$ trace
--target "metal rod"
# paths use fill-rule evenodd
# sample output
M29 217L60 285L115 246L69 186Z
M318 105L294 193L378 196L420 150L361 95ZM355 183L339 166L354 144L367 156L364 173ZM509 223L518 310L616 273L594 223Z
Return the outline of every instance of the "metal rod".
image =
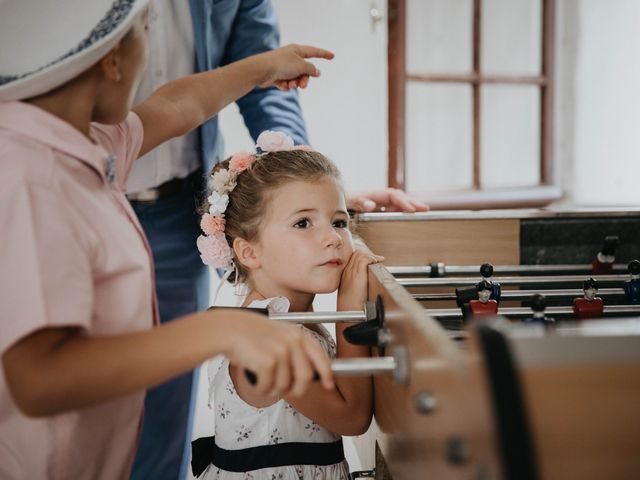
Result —
M547 289L545 290L503 290L501 293L501 300L529 300L535 294L541 294L548 298L570 298L584 295L582 289ZM413 294L413 298L417 301L455 300L457 298L455 294L449 293L430 293L426 294ZM624 296L626 292L621 288L604 288L598 290L598 296L603 297Z
M494 265L494 274L511 275L518 274L541 273L584 273L588 276L592 270L592 265L588 264L558 264L556 265ZM480 265L441 265L438 268L440 274L447 275L470 275L479 274L480 270ZM428 276L432 274L432 266L388 266L387 269L392 275L424 275ZM627 264L613 264L612 270L618 272L627 272Z
M604 305L603 314L608 315L614 314L621 315L625 314L630 315L640 314L640 305L616 305L608 306ZM530 317L534 314L530 308L522 307L513 307L509 308L499 308L498 313L500 315L513 318L525 318ZM425 314L435 318L443 319L460 318L462 315L460 309L424 309ZM545 314L549 316L569 316L574 314L572 307L546 307Z
M518 286L523 285L548 284L563 284L572 283L580 286L590 276L569 275L564 276L544 276L522 277L493 277L492 281L499 283L503 286L510 285ZM404 287L458 287L474 285L479 282L479 277L450 277L448 278L413 278L397 279L397 282ZM629 279L629 275L600 275L598 276L591 276L601 284L609 283L621 283Z
M269 313L269 319L273 320L304 324L333 323L355 323L365 321L365 315L364 311L343 311L339 312L299 312L277 313Z
M332 360L332 370L335 375L340 376L351 376L360 375L364 376L385 373L393 373L396 368L396 358L390 356L386 357L358 358Z

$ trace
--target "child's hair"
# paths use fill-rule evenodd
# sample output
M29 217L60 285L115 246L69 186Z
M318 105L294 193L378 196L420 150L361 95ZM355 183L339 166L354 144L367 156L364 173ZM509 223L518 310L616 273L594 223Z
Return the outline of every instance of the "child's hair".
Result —
M306 148L302 149L295 149L273 151L255 155L255 160L247 169L240 172L236 179L236 186L228 193L229 199L224 215L224 232L228 245L232 248L234 238L242 238L249 241L255 241L259 236L260 225L265 215L270 192L286 183L294 181L314 181L327 176L341 184L341 179L339 171L332 161L318 152ZM232 282L245 282L249 276L245 267L236 261L235 265L236 269L227 279ZM229 170L231 157L214 166L210 174L211 176L224 169ZM205 212L209 205L205 203ZM214 191L209 187L209 194Z

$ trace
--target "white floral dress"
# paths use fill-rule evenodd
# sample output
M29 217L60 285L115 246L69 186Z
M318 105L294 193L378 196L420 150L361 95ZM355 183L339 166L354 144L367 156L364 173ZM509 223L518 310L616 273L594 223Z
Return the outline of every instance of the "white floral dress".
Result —
M218 447L229 450L234 450L290 442L335 442L341 437L320 426L299 412L292 406L282 399L270 406L262 408L253 407L242 400L236 393L229 371L228 359L218 360L213 359L208 365L209 387L209 406L215 410L215 442ZM263 468L242 473L225 471L213 465L208 466L202 478L206 480L222 479L227 480L349 480L348 463L344 461L330 465L299 465ZM289 308L289 300L283 297L277 297L261 301L254 301L248 306L255 308L266 308L271 312L287 312ZM327 331L321 326L323 335L305 328L304 330L314 337L333 359L337 353L335 343Z

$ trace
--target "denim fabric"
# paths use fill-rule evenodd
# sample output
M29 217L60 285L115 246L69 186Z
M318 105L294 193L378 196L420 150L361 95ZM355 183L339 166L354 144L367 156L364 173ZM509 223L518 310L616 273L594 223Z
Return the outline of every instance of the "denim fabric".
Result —
M209 299L209 280L208 269L202 262L195 244L199 231L196 198L192 189L188 189L176 195L153 203L134 202L134 209L148 237L153 253L161 323L165 323L183 315L208 308ZM166 383L148 391L145 401L145 414L142 434L131 477L135 479L160 479L174 480L185 477L190 456L191 427L196 388L197 370L182 375Z
M280 47L280 37L276 13L270 0L189 0L193 23L196 54L196 67L198 71L207 71L258 53ZM284 92L273 87L265 89L256 88L236 102L251 136L255 140L263 130L280 130L289 134L297 144L309 144L304 121L298 99L298 93L294 90ZM205 172L220 160L224 149L218 126L217 115L201 126L200 131L201 153Z

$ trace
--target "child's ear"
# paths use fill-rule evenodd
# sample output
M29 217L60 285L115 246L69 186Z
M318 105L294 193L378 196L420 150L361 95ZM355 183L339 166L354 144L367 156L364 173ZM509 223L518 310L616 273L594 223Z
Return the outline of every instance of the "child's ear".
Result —
M233 248L236 259L245 267L252 270L260 267L260 262L258 258L257 253L253 244L246 240L238 237L236 237L233 242Z
M107 79L116 82L120 81L121 77L120 64L120 43L117 43L116 46L99 61L100 68Z

